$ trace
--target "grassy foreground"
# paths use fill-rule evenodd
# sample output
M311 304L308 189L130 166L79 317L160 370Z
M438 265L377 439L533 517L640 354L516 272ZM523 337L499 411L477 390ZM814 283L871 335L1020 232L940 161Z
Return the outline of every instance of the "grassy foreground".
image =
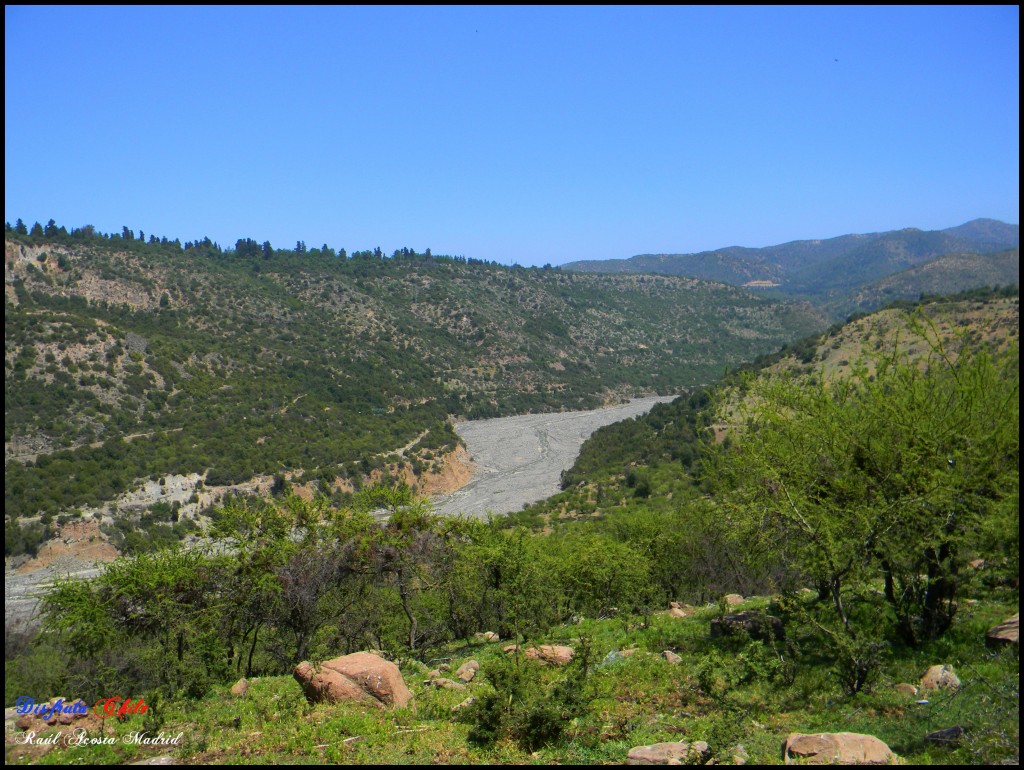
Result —
M451 671L472 658L482 666L464 692L425 684L427 667L420 662L402 661L402 672L415 697L409 707L384 711L356 705L308 705L297 682L286 676L257 678L240 699L221 686L197 701L151 702L148 714L96 722L88 736L116 738L108 745L44 745L44 731L29 745L16 733L7 732L7 764L118 764L167 755L184 764L622 764L631 747L667 741L707 741L717 763L780 764L782 743L790 732L862 732L883 739L905 762L919 764L979 764L1011 761L1019 758L1019 670L1017 648L994 651L985 647L985 631L1017 611L1015 592L963 604L957 623L944 637L917 650L893 646L884 650L880 676L869 692L844 696L829 660L814 647L812 633L792 622L786 626L787 641L758 642L745 637L709 638L710 623L723 609L709 606L684 619L659 614L646 618L591 620L557 628L536 643L571 644L590 663L585 676L577 665L559 669L520 659L518 670L502 650L506 643L472 643L449 647L431 666L450 665ZM526 716L492 742L481 741L467 710L452 712L465 698L493 692L494 670L522 671L524 686L509 697L509 709L524 708ZM928 666L952 664L962 683L958 690L907 696L895 691L896 683L918 683ZM959 725L967 732L959 748L926 742L926 734ZM124 741L135 732L181 738L175 746L144 746ZM546 745L530 746L529 735L552 719L559 722ZM579 708L554 716L566 701L558 684L569 679ZM737 609L769 609L768 599L751 598ZM682 661L670 664L661 653L673 649Z

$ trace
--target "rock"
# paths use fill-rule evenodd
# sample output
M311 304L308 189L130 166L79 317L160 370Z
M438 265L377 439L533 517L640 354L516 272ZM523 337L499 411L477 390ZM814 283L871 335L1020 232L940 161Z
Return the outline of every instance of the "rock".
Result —
M959 688L960 682L952 667L947 665L936 665L929 668L922 679L920 684L921 690L955 689Z
M631 748L628 753L625 765L650 765L667 764L675 765L691 763L699 763L710 755L709 745L702 741L691 744L684 742L668 742Z
M480 667L479 663L473 659L465 663L455 672L455 676L464 683L468 683L472 681Z
M681 604L678 602L670 602L670 607L667 613L669 616L683 618L693 615L696 610L691 605Z
M909 698L918 696L919 691L918 687L908 683L902 683L895 685L894 689L899 693Z
M249 687L249 682L244 678L242 678L231 687L230 691L233 696L238 697L243 697L246 693Z
M470 696L465 700L455 706L451 707L451 712L456 713L471 706L476 700L475 696Z
M426 677L429 679L439 678L441 675L441 671L438 669L433 669L426 673Z
M732 606L736 606L744 602L744 597L738 594L728 594L724 596L724 600L728 605Z
M530 659L534 659L554 665L564 665L569 663L573 659L574 651L571 647L556 645L542 645L536 648L531 648L526 651L526 657Z
M968 562L968 566L972 569L978 570L984 568L987 562L983 559L979 558Z
M677 654L669 650L664 650L661 656L668 662L672 664L679 664L682 662L682 658Z
M990 647L999 647L1009 645L1019 646L1019 612L1015 615L990 629L987 633L986 640L986 645Z
M874 736L852 733L837 733L803 734L794 733L789 735L783 746L783 758L786 764L890 764L896 762L897 757L886 744Z
M737 744L732 753L732 760L734 765L745 765L749 759L749 755L742 744Z
M635 647L632 647L621 650L621 657L627 658L632 656L639 652L639 649Z
M447 689L464 690L466 689L466 685L460 682L456 682L450 679L444 678L436 678L428 680L427 684L437 687Z
M782 621L778 618L759 611L747 611L712 619L710 627L710 634L712 638L718 637L744 630L753 639L769 641L773 639L780 640L784 638L784 629Z
M35 721L35 716L31 714L23 714L18 716L15 722L15 726L19 729L25 731L32 729Z
M485 643L494 643L500 641L500 637L497 633L488 631L489 632L482 632L474 634L474 640Z
M965 734L964 727L957 725L952 727L930 733L925 736L925 741L933 744L945 746L951 748L956 748L961 745Z
M396 665L376 655L365 652L359 652L325 661L318 671L308 662L302 662L294 668L294 676L303 687L307 698L310 702L325 701L329 702L348 701L368 703L377 707L406 706L413 697Z
M518 645L514 644L503 647L503 652L507 654L515 653L518 649Z

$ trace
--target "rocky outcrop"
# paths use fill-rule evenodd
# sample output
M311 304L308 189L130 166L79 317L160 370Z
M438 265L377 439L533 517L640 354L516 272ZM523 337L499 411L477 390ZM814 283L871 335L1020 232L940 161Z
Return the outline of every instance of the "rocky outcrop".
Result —
M413 697L396 665L376 655L366 652L358 652L327 661L318 669L308 662L302 662L294 668L294 677L302 686L309 702L334 702L347 701L365 703L379 707L405 707Z
M843 732L838 733L804 734L795 733L789 735L783 746L783 758L786 764L894 764L898 758L884 742L874 736Z

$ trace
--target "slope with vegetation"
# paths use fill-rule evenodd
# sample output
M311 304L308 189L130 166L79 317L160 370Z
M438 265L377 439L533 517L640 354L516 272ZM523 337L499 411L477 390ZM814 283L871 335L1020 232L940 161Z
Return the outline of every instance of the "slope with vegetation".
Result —
M330 248L282 250L244 238L228 251L207 239L183 244L125 230L120 236L101 236L86 228L68 233L51 221L46 227L8 227L5 257L5 504L8 517L49 516L101 505L147 479L199 473L210 486L240 483L260 474L285 476L332 494L359 484L384 469L412 465L417 476L458 444L448 420L537 411L593 407L629 395L674 390L720 377L723 368L820 327L822 319L807 306L767 301L731 287L681 278L574 276L546 270L502 266L404 249L387 258L377 250L348 254ZM406 456L388 456L412 442Z
M956 764L1019 761L1019 671L1016 647L986 648L985 631L1019 608L1019 352L1016 298L989 293L869 316L780 355L710 391L696 392L594 437L560 497L513 516L488 522L438 518L406 488L366 489L341 508L324 499L237 500L214 513L209 551L170 549L118 561L94 581L64 580L46 600L46 631L35 638L9 638L6 695L70 693L88 700L109 692L143 693L160 704L150 717L107 729L181 730L189 736L175 755L195 762L248 761L585 763L622 762L631 746L672 740L705 741L714 761L780 762L779 745L789 732L864 732L878 736L907 761ZM399 661L417 696L413 707L385 712L354 706L309 706L288 673L296 663L371 648ZM546 668L474 637L484 630L520 644L559 643L576 648L569 668ZM483 673L468 693L421 684L429 667L479 658ZM958 689L913 697L900 693L935 664L952 664L962 680ZM730 612L724 594L751 596L741 608L760 621L734 633L712 634ZM825 361L846 338L862 344L846 366L803 368ZM141 750L100 746L88 758L111 763L139 756ZM240 676L256 677L250 698L233 699L226 688ZM674 601L704 604L686 618L660 612ZM956 725L955 740L925 740L928 733ZM84 755L52 750L46 761L68 762ZM9 747L8 761L32 758ZM369 513L382 507L390 514L383 522ZM475 703L453 710L471 693Z
M825 240L803 240L762 248L732 247L694 254L639 255L626 260L570 262L560 268L567 271L624 274L654 274L691 276L765 290L773 296L800 297L826 309L833 318L844 318L852 312L874 310L894 300L916 298L920 293L947 294L983 286L1019 284L1019 227L988 219L977 219L960 226L939 231L924 231L914 228L878 233L846 235Z

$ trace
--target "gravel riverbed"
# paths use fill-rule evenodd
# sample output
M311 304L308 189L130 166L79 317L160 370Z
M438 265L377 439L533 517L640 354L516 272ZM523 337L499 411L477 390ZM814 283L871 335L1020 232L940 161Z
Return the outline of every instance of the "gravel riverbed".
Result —
M657 403L674 400L675 396L657 396L635 399L625 404L595 410L515 416L459 423L454 427L466 444L475 466L474 478L457 492L434 499L434 511L441 514L483 517L489 514L505 514L520 510L523 506L546 498L558 492L561 472L572 466L585 440L600 427L646 413Z

